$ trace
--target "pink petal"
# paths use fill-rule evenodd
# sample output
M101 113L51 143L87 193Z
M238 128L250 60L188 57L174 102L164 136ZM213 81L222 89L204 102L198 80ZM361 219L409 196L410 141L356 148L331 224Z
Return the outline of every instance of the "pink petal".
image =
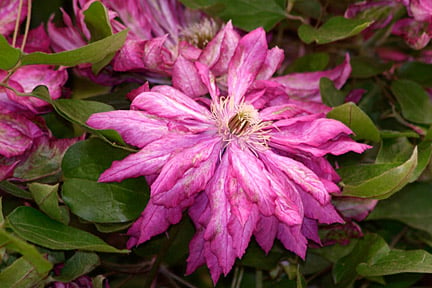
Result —
M291 97L308 98L308 99L320 102L319 84L321 77L326 77L333 81L338 90L341 88L349 77L351 70L350 59L349 54L346 54L345 59L343 63L330 70L316 72L294 73L283 76L272 78L272 80L282 84L285 88L286 93Z
M186 59L179 55L174 65L172 73L172 77L173 87L181 91L187 95L193 98L201 96L207 93L207 88L203 83L195 65L190 61Z
M199 58L199 62L205 64L210 67L213 73L217 76L224 74L228 71L228 66L231 59L238 44L240 37L239 35L233 28L231 21L229 21L224 28L220 30L218 34L212 39L204 49L201 54Z
M145 112L165 119L170 118L179 121L187 122L191 120L207 123L212 123L210 119L211 117L210 111L179 91L169 86L158 86L151 92L142 93L136 97L132 103L131 109L146 111Z
M163 137L168 131L167 123L165 121L148 117L142 111L124 110L118 110L114 111L104 112L92 114L86 123L91 127L97 129L112 129L118 132L126 143L141 148L151 142Z
M10 157L17 156L22 154L26 151L32 146L34 138L40 136L42 132L33 122L22 116L14 113L15 114L0 114L0 154L6 157Z
M286 176L287 176L298 185L305 191L309 193L323 205L330 202L330 197L323 183L321 182L319 177L311 170L303 164L297 161L293 160L288 157L284 157L276 154L270 151L266 151L265 155L267 161L284 172Z
M220 93L219 89L216 83L216 78L206 65L204 65L196 61L195 65L199 75L200 75L202 83L206 86L207 90L208 90L213 102L217 102L219 97Z
M267 53L267 42L265 36L265 32L261 27L245 35L239 42L236 50L230 62L228 72L228 94L234 98L236 104L240 103L241 100L249 87L255 79L261 68L265 60Z
M236 252L236 256L239 258L243 256L250 242L250 240L254 231L259 218L258 209L253 209L244 223L240 223L239 219L232 213L229 223L229 232L232 236L233 240L233 246Z
M204 237L209 243L209 251L206 251L206 255L207 263L213 279L217 279L220 273L218 267L226 276L231 269L234 263L236 256L236 252L234 248L232 236L229 234L228 227L229 220L231 216L229 200L226 197L226 186L227 174L229 167L229 162L227 154L223 155L220 164L216 171L214 176L207 186L205 192L208 196L211 210L211 216L205 232ZM209 264L209 258L211 261L212 255L216 256L218 265L213 266Z
M256 230L255 228L254 235L256 240L262 249L267 253L269 252L272 247L277 234L278 224L279 222L276 217L272 216L268 217L261 215L257 223Z
M15 24L18 14L19 0L10 0L6 1L0 1L0 34L6 36L13 32L15 28ZM20 16L20 24L27 16L27 10L28 2L23 0L23 4Z
M278 229L277 238L281 241L285 248L297 254L304 260L306 255L307 244L307 240L301 232L301 225L290 226L280 223Z
M321 245L321 242L320 237L318 233L318 225L316 220L310 219L306 217L305 216L304 220L301 230L302 233L306 238L311 240L320 245Z
M133 70L139 70L145 68L143 57L144 47L146 42L139 40L126 40L124 44L115 57L113 61L113 66L115 71L119 71L121 72Z
M229 156L233 171L233 175L238 179L238 184L240 189L244 190L249 200L253 203L257 204L262 214L269 216L274 213L276 196L271 188L269 179L266 177L268 173L262 162L246 148L243 151L235 142L231 143L226 152Z
M257 76L257 80L266 80L270 78L276 71L280 66L282 64L284 57L284 51L278 47L274 47L268 51L264 62Z
M127 246L129 249L142 243L148 240L152 237L159 234L164 232L168 229L170 225L176 224L181 220L182 214L182 209L178 207L174 208L167 208L163 206L153 204L152 200L150 200L147 205L145 209L142 213L140 217L131 227L128 231L128 235L130 235L130 238L127 243Z
M53 21L54 17L51 17L47 24L47 28L48 34L51 40L51 46L55 52L59 52L64 51L76 49L83 46L87 43L83 38L81 34L78 29L74 26L72 21L69 15L62 9L61 10L65 27L56 27Z
M157 178L151 187L152 198L155 204L163 205L167 207L174 207L178 206L184 201L188 200L193 200L196 194L204 189L209 181L212 177L220 154L221 144L219 139L203 139L200 142L193 146L180 151L166 162Z
M203 138L202 137L193 135L171 134L151 143L138 152L128 156L122 160L113 162L111 167L102 173L98 181L103 182L119 182L125 179L154 174L159 172L173 153L194 145Z
M343 219L340 216L335 209L331 202L324 205L322 205L314 198L308 193L300 193L303 201L305 214L306 217L317 220L320 223L328 224L335 223L344 223Z

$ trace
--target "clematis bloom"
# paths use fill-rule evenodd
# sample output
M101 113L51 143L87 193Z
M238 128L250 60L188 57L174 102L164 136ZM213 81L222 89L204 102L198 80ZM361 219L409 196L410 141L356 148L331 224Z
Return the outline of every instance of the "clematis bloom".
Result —
M128 243L129 248L138 245L163 232L181 220L183 212L187 211L196 228L196 233L190 243L187 273L191 273L198 267L206 263L215 284L221 275L230 272L236 258L244 254L252 236L265 251L269 252L275 239L279 239L286 248L304 258L306 253L308 238L319 244L318 223L344 222L332 205L330 193L338 192L339 177L324 156L328 154L339 155L351 151L361 153L370 146L354 142L348 135L353 132L342 123L325 117L324 113L311 113L294 103L273 105L270 101L271 95L281 83L260 80L260 73L268 63L266 59L272 52L268 48L264 30L258 28L241 38L229 63L227 77L227 95L218 89L215 78L208 66L198 62L194 64L203 82L210 94L210 98L192 98L171 86L155 86L149 90L148 85L134 93L130 111L114 111L93 114L86 123L97 129L116 129L126 142L137 147L140 151L112 164L99 178L100 182L121 181L130 177L147 176L151 183L151 197L144 211L128 232L131 237ZM260 85L267 89L255 89Z

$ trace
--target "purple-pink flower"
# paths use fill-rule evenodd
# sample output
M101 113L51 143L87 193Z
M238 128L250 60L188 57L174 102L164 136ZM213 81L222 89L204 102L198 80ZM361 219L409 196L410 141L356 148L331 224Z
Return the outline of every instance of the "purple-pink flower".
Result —
M146 87L136 92L129 111L115 111L93 114L86 124L98 129L116 129L126 142L137 147L140 151L112 164L99 178L100 182L121 181L130 177L147 176L151 185L151 197L144 211L128 232L131 237L127 246L133 247L168 229L170 225L178 223L186 210L196 227L196 233L190 243L187 273L192 273L197 267L206 264L215 284L222 273L226 275L231 269L236 258L242 257L253 235L264 251L269 252L275 239L279 239L286 248L304 258L306 252L308 239L320 244L317 231L318 223L344 222L331 203L331 193L339 192L339 177L324 156L328 154L339 155L352 151L361 153L370 146L357 143L350 138L351 130L339 121L325 118L324 113L312 113L297 104L289 102L274 104L271 100L284 91L279 83L260 78L261 73L269 63L268 58L278 48L268 49L264 29L257 29L241 38L229 63L227 74L227 93L221 92L216 84L215 77L207 65L197 62L194 65L211 98L192 98L171 86L155 86L150 90Z

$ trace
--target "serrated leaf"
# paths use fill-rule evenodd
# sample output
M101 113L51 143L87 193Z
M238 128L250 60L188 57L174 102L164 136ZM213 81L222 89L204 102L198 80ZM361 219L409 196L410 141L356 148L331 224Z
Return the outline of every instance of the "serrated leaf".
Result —
M115 182L111 183L99 183L97 181L101 173L111 166L112 161L125 158L129 153L123 150L114 148L98 139L94 138L86 141L78 142L68 150L64 157L62 168L65 178L62 191L62 197L73 213L88 221L102 223L108 223L127 222L136 219L144 209L148 199L148 186L143 178L128 179L119 183Z
M432 273L432 255L424 250L392 250L386 255L371 263L360 263L357 267L357 271L360 275L369 277L374 276L390 275L394 274L410 272L411 273Z
M61 270L59 275L54 277L56 281L65 282L69 282L75 279L92 271L96 267L100 264L100 260L98 255L96 253L90 252L77 251L74 255L65 262L63 267Z
M50 53L36 52L24 55L22 58L22 65L43 64L69 66L74 66L85 63L97 63L104 60L106 56L116 52L116 51L122 47L127 35L127 29L105 38L76 49L55 53Z
M20 237L28 241L47 248L55 250L78 250L113 253L125 253L130 252L127 250L119 250L107 244L99 238L89 233L73 227L67 226L50 218L34 208L24 206L20 206L7 216L9 227Z
M225 5L223 10L217 15L226 21L231 19L234 25L246 31L250 31L258 27L262 27L267 31L274 27L275 25L286 17L285 10L277 0L218 0L218 3Z
M315 42L318 44L325 44L333 42L339 40L351 37L359 33L365 29L374 22L364 19L348 19L341 16L335 16L326 21L322 26L318 28L314 28L310 25L306 24L301 25L298 30L298 34L302 41L308 44Z
M339 90L335 87L333 82L329 79L325 77L324 77L320 79L319 87L321 96L323 103L327 105L328 106L333 107L338 106L343 104L345 99L345 93Z
M59 203L59 198L57 193L59 184L53 185L44 184L35 182L28 184L29 190L31 191L33 198L40 209L53 219L67 225L69 221L69 215L66 207L60 207L58 201Z
M15 48L10 45L4 36L0 34L0 69L4 70L8 70L11 69L16 66L22 54L20 49Z
M414 228L425 231L432 235L432 209L430 209L430 203L432 203L432 185L429 183L413 183L404 188L391 198L380 201L378 204L368 217L367 220L374 220L385 219L396 220Z
M400 105L402 114L407 120L417 123L424 124L432 124L432 103L429 96L423 88L418 84L412 81L408 80L394 80L391 85L391 89L393 93Z
M373 122L366 113L365 113L357 106L353 103L349 102L334 108L327 114L327 117L338 120L348 126L355 134L355 139L363 139L370 140L376 142L380 141L380 135L379 131Z
M342 168L337 171L342 178L343 184L343 196L351 196L363 198L385 199L398 191L406 185L411 179L417 165L417 157L418 153L416 147L411 156L407 161L397 166L392 166L392 164L375 164Z

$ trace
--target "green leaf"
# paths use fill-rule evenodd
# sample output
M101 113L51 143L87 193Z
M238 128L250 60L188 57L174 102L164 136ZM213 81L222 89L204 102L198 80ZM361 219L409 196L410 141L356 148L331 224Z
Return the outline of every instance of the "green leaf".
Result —
M57 193L59 184L53 185L44 184L35 182L28 184L28 186L36 203L42 211L46 213L50 217L55 220L67 225L69 222L69 216L68 211L65 206L60 207L58 201L59 203L59 198Z
M98 1L94 1L84 13L85 18L84 19L85 23L91 34L91 38L90 42L94 42L103 39L112 35L113 34L109 20L108 12L104 5ZM92 73L97 74L108 64L109 64L115 55L115 52L107 54L100 62L94 63L92 67Z
M234 25L246 31L250 31L258 27L262 27L267 31L274 27L275 25L286 17L285 8L280 5L280 1L274 0L218 0L218 3L223 4L225 9L221 11L218 15L220 17L225 21L232 20Z
M405 62L397 71L398 78L414 81L423 86L432 87L432 64L425 63L421 62Z
M95 113L102 112L112 111L114 109L109 105L94 101L81 100L69 99L59 99L55 101L54 100L53 104L56 111L63 117L69 121L77 124L85 128L95 134L101 137L105 140L109 142L109 140L122 145L126 145L122 138L116 131L112 130L97 130L90 127L86 125L86 122L91 115Z
M8 223L11 229L20 237L28 241L47 248L55 250L78 250L113 253L128 253L128 250L119 250L107 244L99 238L87 232L60 223L50 218L34 208L24 206L20 206L8 215Z
M394 80L391 85L391 89L394 95L399 103L401 107L402 115L408 120L416 123L425 124L432 124L432 104L430 100L429 96L423 88L418 84L412 81L408 80Z
M82 218L92 222L107 223L125 222L135 220L144 209L148 199L149 190L144 178L127 179L119 183L115 182L111 183L99 183L97 181L101 173L111 166L112 161L124 159L129 153L123 150L115 148L98 139L94 138L86 141L79 142L72 146L65 154L62 167L65 179L62 192L62 197L65 202L70 208L72 212Z
M91 36L91 42L94 42L100 40L113 34L109 20L108 13L107 9L105 7L102 3L97 1L92 3L83 13L85 17L84 18L85 23L90 32Z
M3 287L13 287L26 288L43 287L42 281L48 273L42 275L37 273L37 272L30 262L28 262L25 258L21 257L13 262L13 263L0 272L0 282Z
M414 273L432 273L432 255L423 250L411 250L407 251L403 250L392 250L386 255L371 263L360 263L357 267L357 271L360 275L369 277L374 276L390 275L394 274L407 272Z
M352 57L350 62L352 69L351 77L356 78L369 78L381 74L391 68L393 64L391 63L383 63L377 62L377 60L373 58L367 57L363 57L357 56L359 57Z
M355 139L363 139L370 140L376 142L380 141L380 135L379 131L373 122L366 113L365 113L357 106L353 103L349 102L334 108L327 114L327 117L338 120L347 125L355 134Z
M299 72L311 72L324 70L327 66L329 62L329 54L320 52L322 53L316 53L306 54L306 55L296 59L293 63L289 65L285 71L285 74Z
M96 267L101 263L98 256L96 253L90 252L77 251L71 258L66 261L64 266L61 270L59 275L54 277L56 281L65 282L69 282L75 279L92 271Z
M407 186L392 197L388 199L379 202L375 209L370 214L367 219L372 220L387 219L399 221L411 227L425 231L432 235L432 210L430 207L430 203L432 203L432 185L429 183L414 183Z
M315 41L318 44L325 44L333 42L339 40L351 37L359 33L368 27L368 26L374 22L364 19L348 19L341 16L337 16L331 18L320 27L318 29L314 28L310 25L306 24L301 25L298 30L298 34L302 41L309 44Z
M338 260L335 264L332 272L333 278L338 287L348 287L354 282L357 277L357 273L356 268L360 263L365 263L374 262L378 258L388 253L390 249L386 243L382 238L377 235L373 234L368 234L363 239L358 241L356 246L353 249L350 254Z
M329 79L325 77L324 77L320 79L319 87L323 103L327 105L328 106L333 107L338 106L343 104L345 99L345 93L339 90L335 87L333 82Z
M21 54L21 50L10 46L8 42L3 35L0 35L0 69L4 70L8 70L13 68L17 65L22 53Z
M395 164L375 164L350 167L344 167L337 171L343 180L343 195L365 198L384 199L389 197L405 186L411 179L417 165L418 153L416 148L415 148L410 158L405 162L397 166L392 166Z
M127 35L127 29L120 32L82 47L72 50L56 53L50 53L36 52L25 55L22 58L22 65L43 64L69 66L74 66L85 63L97 63L104 60L107 56L115 52L122 47Z
M46 275L52 268L52 264L41 255L36 248L32 245L18 238L14 235L7 232L4 229L0 228L0 246L5 247L9 249L17 252L21 254L26 261L33 266L33 268L38 274L42 275Z
M293 0L294 4L293 10L294 10L300 14L300 15L305 16L316 19L319 19L321 16L321 3L317 0Z
M14 184L4 180L5 181L0 181L0 188L1 190L10 194L16 197L26 199L32 199L32 194L27 191L23 189L20 188Z
M193 9L204 9L214 5L219 0L180 0L181 3L187 7Z

